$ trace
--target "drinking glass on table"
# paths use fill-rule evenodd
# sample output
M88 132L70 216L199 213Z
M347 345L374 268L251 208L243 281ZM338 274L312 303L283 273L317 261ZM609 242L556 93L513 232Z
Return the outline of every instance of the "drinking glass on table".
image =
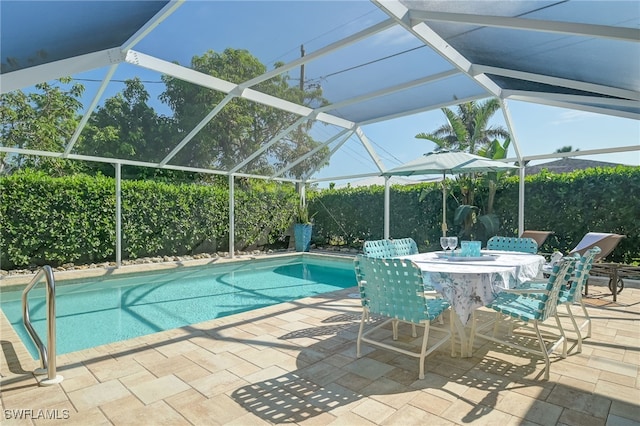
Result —
M456 237L448 237L448 242L447 244L448 248L452 250L452 256L456 248L458 244L458 238Z
M447 252L447 251L449 243L449 238L447 237L440 237L440 244L443 249L445 253L446 256Z

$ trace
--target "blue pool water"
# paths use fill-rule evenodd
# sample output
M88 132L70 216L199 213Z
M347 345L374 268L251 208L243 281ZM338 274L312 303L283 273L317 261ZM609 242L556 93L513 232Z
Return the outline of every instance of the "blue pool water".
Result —
M56 282L57 353L62 354L179 327L275 304L345 288L357 285L352 263L299 257L277 260L240 262L218 266L192 267L145 273L118 275L112 277ZM37 351L22 323L21 290L1 291L0 307L34 357L38 357ZM30 293L29 301L32 325L46 344L46 309L44 285L40 284Z

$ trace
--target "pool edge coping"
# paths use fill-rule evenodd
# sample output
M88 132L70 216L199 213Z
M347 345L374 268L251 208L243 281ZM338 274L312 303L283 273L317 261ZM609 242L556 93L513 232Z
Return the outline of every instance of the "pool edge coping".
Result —
M144 272L149 272L189 267L193 267L218 264L227 264L235 262L254 261L265 261L279 258L296 257L312 257L334 259L347 262L355 256L339 253L330 252L284 252L280 253L269 253L257 255L243 255L232 257L224 257L197 259L163 262L145 263L124 265L119 268L113 266L78 269L63 271L54 271L55 280L71 280L102 277ZM34 273L5 276L0 277L0 291L18 290L14 287L27 285L34 277L37 271L32 272Z

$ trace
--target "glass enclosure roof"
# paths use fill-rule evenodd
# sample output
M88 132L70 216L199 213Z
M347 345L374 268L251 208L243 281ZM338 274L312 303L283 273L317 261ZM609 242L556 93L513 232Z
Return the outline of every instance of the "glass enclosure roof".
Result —
M123 90L123 81L137 76L143 81L157 111L170 117L176 112L156 99L165 91L164 79L168 76L205 90L211 100L207 109L190 112L190 129L183 129L162 149L134 149L135 153L125 156L94 151L74 145L77 137L55 152L32 152L0 142L0 152L24 153L217 173L312 181L314 176L296 173L296 165L306 162L321 165L344 154L341 150L355 151L371 163L371 174L380 174L387 168L362 127L468 101L496 97L504 102L523 101L638 120L640 116L640 8L635 1L240 1L55 1L3 0L0 4L0 93L33 90L33 85L70 75L87 86L87 98L80 113L93 115L109 97ZM224 130L233 109L246 102L272 117L283 111L280 125L265 133L255 146L244 146L237 156L211 150L203 135ZM191 58L228 49L246 49L265 66L242 81L233 82L193 70ZM321 88L325 103L306 103L290 97L281 99L273 86L285 76L292 87L303 80L306 87ZM300 132L307 132L318 145L297 144ZM513 137L517 155L522 160L517 137ZM85 120L76 133L83 135ZM234 145L248 143L233 139Z

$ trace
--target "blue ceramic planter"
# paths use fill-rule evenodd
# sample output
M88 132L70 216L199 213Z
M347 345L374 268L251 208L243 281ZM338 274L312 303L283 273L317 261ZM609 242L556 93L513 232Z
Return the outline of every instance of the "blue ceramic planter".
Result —
M297 252L307 252L310 250L310 246L312 231L312 224L305 224L295 223L294 228L295 248Z

